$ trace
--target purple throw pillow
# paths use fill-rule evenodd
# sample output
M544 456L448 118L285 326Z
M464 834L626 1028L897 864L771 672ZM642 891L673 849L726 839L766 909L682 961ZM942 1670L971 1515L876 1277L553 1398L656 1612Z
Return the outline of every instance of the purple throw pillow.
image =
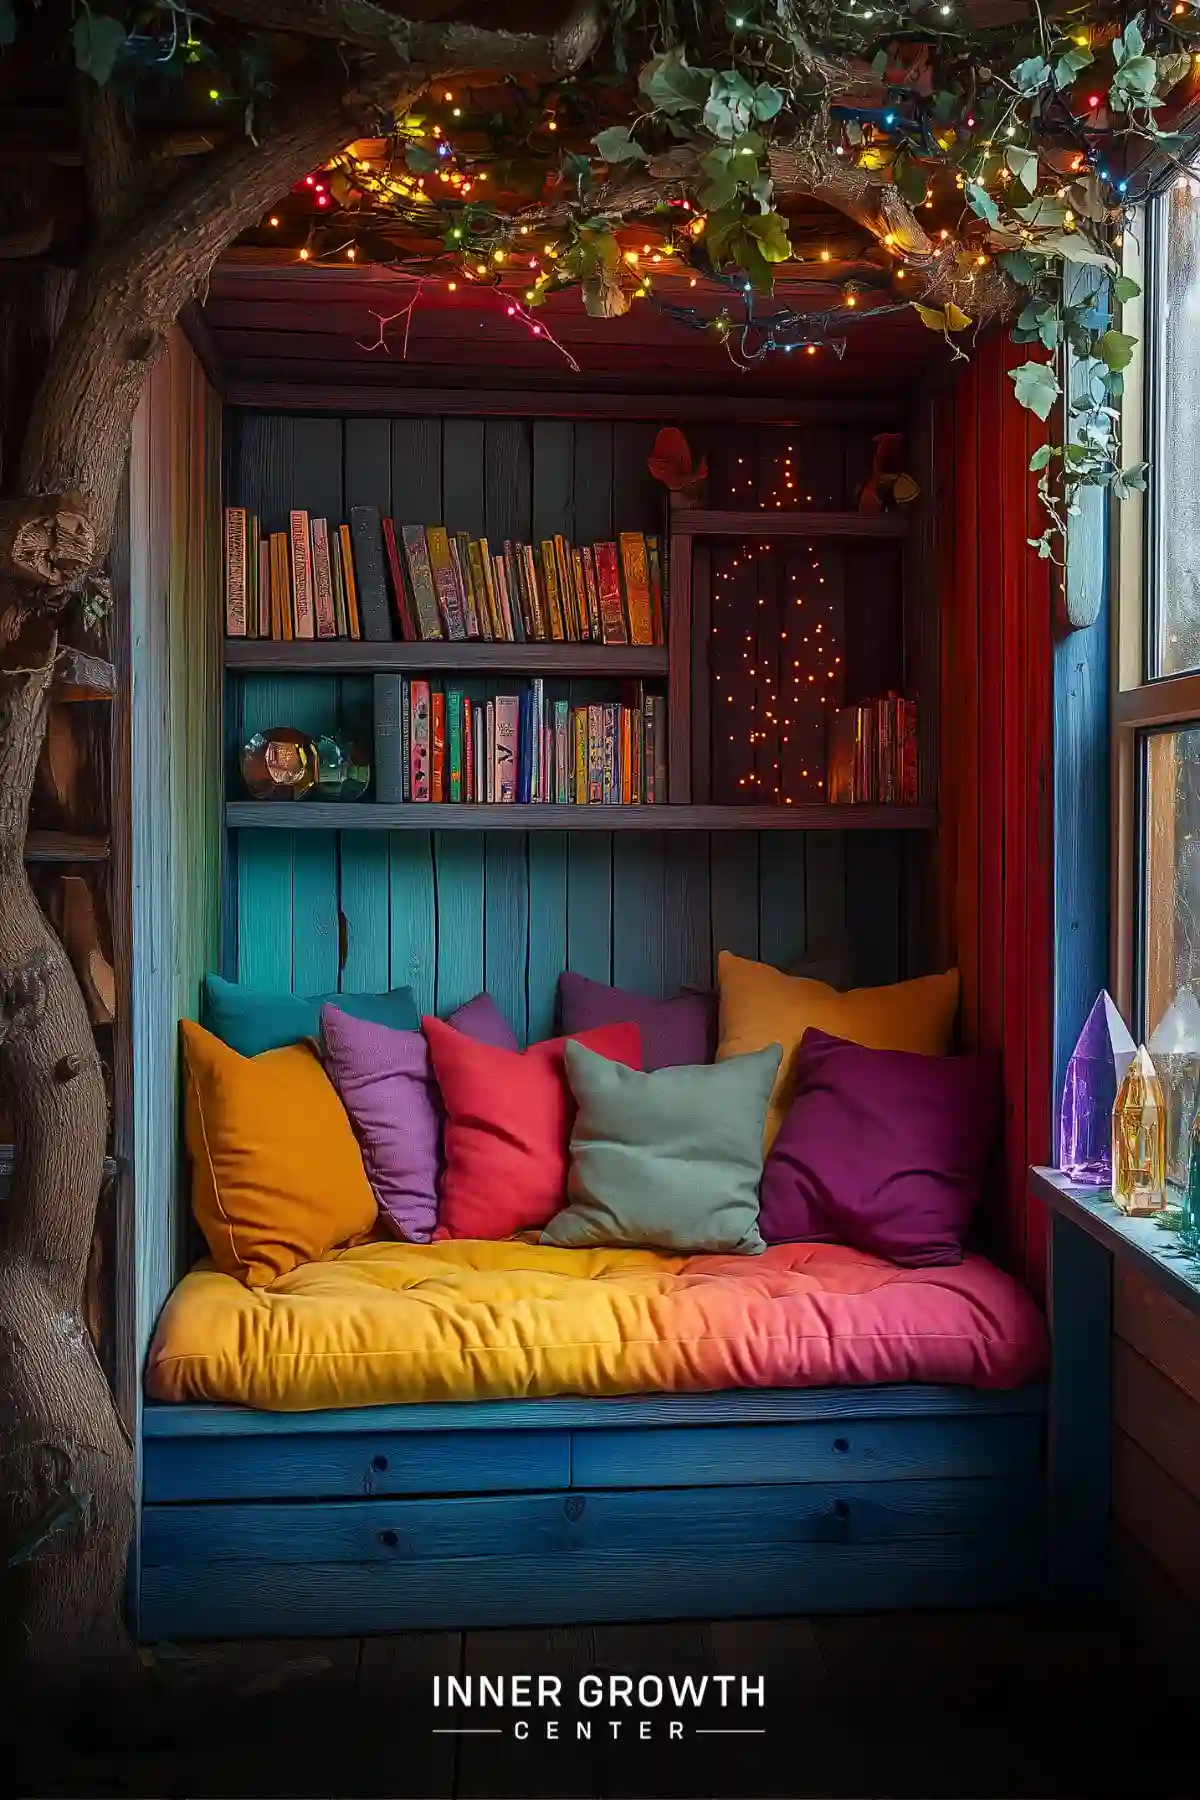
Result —
M447 1022L468 1037L492 1047L517 1051L520 1045L507 1020L488 993L482 992L451 1013Z
M715 1055L717 1032L716 995L688 991L668 1000L610 987L569 971L560 976L558 986L561 1033L567 1037L604 1025L629 1022L637 1025L641 1031L644 1070L649 1073L662 1068L711 1063Z
M440 1156L441 1118L440 1097L422 1032L400 1030L356 1019L327 1003L322 1007L321 1022L326 1068L351 1120L362 1154L365 1169L382 1214L398 1237L418 1244L430 1241L437 1221L437 1184Z
M766 1242L837 1241L906 1267L960 1263L964 1242L983 1184L999 1116L1000 1078L998 1058L969 1056L945 1057L868 1049L810 1028L804 1035L795 1057L796 1095L766 1161L761 1184L760 1230Z

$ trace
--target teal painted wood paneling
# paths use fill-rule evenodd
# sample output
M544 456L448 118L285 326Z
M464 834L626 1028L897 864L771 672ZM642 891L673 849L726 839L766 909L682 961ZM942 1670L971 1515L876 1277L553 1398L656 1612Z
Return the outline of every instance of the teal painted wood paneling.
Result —
M650 993L663 991L665 921L664 916L664 836L659 833L617 833L613 839L613 984Z
M567 943L567 967L594 980L607 983L612 979L612 838L598 834L594 837L578 835L570 836L568 848Z
M338 895L345 940L345 962L337 985L341 991L351 993L378 992L388 989L390 972L389 920L390 908L389 840L387 834L349 832L336 839L340 857Z
M757 959L759 951L759 834L715 834L711 849L711 909L714 955L724 948L744 958Z
M398 832L389 834L390 898L390 986L411 986L420 1013L433 1012L436 993L436 918L430 835Z
M238 911L237 978L251 986L267 990L292 992L292 868L293 834L267 831L241 834L237 843L238 867L237 898Z
M437 939L436 1008L443 1017L481 992L485 987L484 842L483 834L448 832L435 834L434 855L437 890Z
M567 965L567 834L556 832L529 834L527 848L529 884L529 937L527 967L527 1037L531 1043L552 1036L555 1030L558 977Z
M529 915L528 875L526 841L520 834L489 833L485 835L485 981L487 989L523 1044L526 1040L527 1020L526 979Z

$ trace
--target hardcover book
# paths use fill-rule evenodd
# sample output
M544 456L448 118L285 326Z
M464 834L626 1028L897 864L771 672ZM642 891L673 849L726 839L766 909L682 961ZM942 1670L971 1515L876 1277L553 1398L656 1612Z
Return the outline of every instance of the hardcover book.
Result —
M291 589L288 534L283 532L271 534L272 566L272 603L273 615L278 624L278 630L271 634L282 641L293 641L295 633Z
M316 635L317 639L332 639L338 636L329 548L328 521L322 517L311 520L311 553L312 585Z
M551 641L551 631L538 576L537 563L533 546L529 544L522 544L517 547L521 553L521 563L524 571L528 601L529 615L533 625L533 636L538 641Z
M485 717L485 726L484 761L486 784L485 801L493 804L496 799L496 720L494 699L490 699L486 702Z
M447 637L454 641L465 641L466 627L463 606L455 574L448 533L444 526L428 526L425 531L429 563L442 620Z
M415 622L422 642L442 640L443 632L424 528L406 525L402 527L402 538L416 616Z
M443 803L446 795L445 776L446 754L446 697L444 691L438 689L431 694L431 767L430 788L431 800L435 803Z
M669 799L668 780L667 700L663 694L654 695L652 702L654 718L655 738L654 770L653 777L657 804L667 804Z
M382 803L399 803L403 798L403 785L401 779L402 738L401 714L403 702L401 676L379 673L373 678L373 695L376 799Z
M416 627L411 608L396 537L394 521L389 517L383 517L381 523L391 588L396 634L403 641L415 641L417 636Z
M339 530L334 526L328 541L330 572L336 632L339 639L349 639L349 630Z
M594 545L602 636L605 645L623 645L630 641L623 610L620 579L616 544L609 542Z
M353 558L357 576L356 584L363 636L369 642L385 642L393 640L385 566L383 535L379 509L371 506L351 507L351 529L353 540Z
M230 507L225 509L225 578L226 632L229 637L243 638L247 636L247 514L244 508Z
M651 645L654 641L652 608L645 537L638 532L625 532L620 534L621 559L624 573L630 642L635 645Z
M260 537L257 545L258 567L257 601L258 607L258 636L264 640L274 636L271 601L271 557L269 537Z
M604 741L604 706L592 704L587 707L588 718L588 804L595 804L604 802L604 770L605 764Z
M312 564L308 513L295 508L289 515L289 519L295 623L295 635L298 640L312 640L315 635L315 612L313 598Z
M430 798L431 751L430 683L423 679L413 679L410 690L411 728L410 759L410 789L413 802L428 802Z
M351 528L345 524L341 524L338 534L341 550L349 634L351 641L361 641L362 634L353 551Z
M518 696L497 696L495 701L496 763L496 800L501 803L515 802L517 794L517 770L516 765L520 704Z
M553 540L542 540L540 548L543 584L546 598L546 610L549 626L549 636L554 641L563 641L565 636L562 604L560 598L556 553Z
M447 799L451 802L461 802L463 797L464 752L463 739L463 695L461 690L451 688L446 695L446 715L448 782Z
M458 533L450 537L451 555L459 590L467 640L480 640L481 634L478 606L472 579L470 559L470 540L466 533Z
M591 641L598 644L605 642L602 628L596 565L593 547L588 545L582 552L589 632Z
M405 676L401 678L401 731L402 735L401 754L401 797L404 802L410 802L412 797L411 772L411 733L412 722L411 699L411 682L409 677Z
M554 543L556 571L563 622L564 636L570 642L580 642L581 638L578 610L575 603L574 586L571 565L570 548L562 534L555 534Z
M664 600L664 570L659 540L655 535L646 538L648 572L650 584L653 639L654 644L663 646L666 642L666 610Z
M500 635L496 628L494 605L489 576L486 540L468 540L468 555L471 581L475 596L478 613L480 635L484 641L494 641Z
M572 745L570 740L569 701L557 700L554 704L554 803L561 805L570 804L573 775Z
M588 788L588 708L581 707L575 710L573 718L574 766L574 802L578 805L586 805L589 799Z

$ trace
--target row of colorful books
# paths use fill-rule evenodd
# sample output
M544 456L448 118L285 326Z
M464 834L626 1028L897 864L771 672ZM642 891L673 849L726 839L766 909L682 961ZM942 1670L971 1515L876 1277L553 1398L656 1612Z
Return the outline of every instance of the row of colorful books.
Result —
M647 692L641 682L625 684L628 696L623 702L579 705L546 696L544 680L536 677L518 693L478 701L458 688L418 678L379 674L374 681L376 799L381 802L587 804L667 804L666 697Z
M830 717L827 790L830 803L918 804L917 709L915 701L892 694L836 710Z
M350 524L335 525L297 509L289 513L289 531L263 535L258 518L242 507L225 510L225 588L227 636L288 641L341 638L387 641L593 642L608 645L662 645L665 641L664 572L660 539L637 532L620 533L618 541L579 547L558 534L536 545L506 540L501 550L441 526L399 526L373 506L351 507Z

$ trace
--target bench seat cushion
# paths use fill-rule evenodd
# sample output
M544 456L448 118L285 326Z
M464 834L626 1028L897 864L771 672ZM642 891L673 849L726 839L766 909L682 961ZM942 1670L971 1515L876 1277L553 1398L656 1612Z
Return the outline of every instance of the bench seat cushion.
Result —
M976 1255L956 1266L903 1269L836 1244L777 1244L760 1256L669 1256L642 1250L564 1249L517 1241L454 1240L425 1245L377 1242L343 1250L254 1290L206 1265L188 1274L169 1298L150 1349L146 1387L155 1400L232 1403L280 1412L404 1403L909 1382L1014 1387L1041 1376L1046 1362L1046 1330L1036 1305L1011 1277Z

